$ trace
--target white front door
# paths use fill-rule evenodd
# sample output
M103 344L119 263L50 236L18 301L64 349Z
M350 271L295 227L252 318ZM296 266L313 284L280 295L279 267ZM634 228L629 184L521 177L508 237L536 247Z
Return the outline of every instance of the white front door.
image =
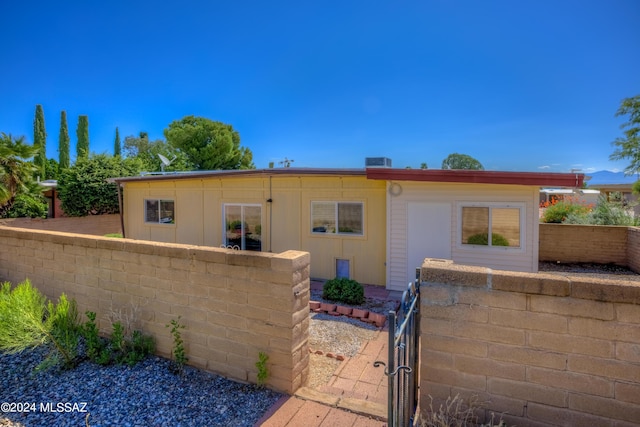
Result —
M408 202L407 243L407 284L415 280L415 269L421 266L424 258L451 259L452 238L451 233L452 209L451 204L445 203L413 202Z

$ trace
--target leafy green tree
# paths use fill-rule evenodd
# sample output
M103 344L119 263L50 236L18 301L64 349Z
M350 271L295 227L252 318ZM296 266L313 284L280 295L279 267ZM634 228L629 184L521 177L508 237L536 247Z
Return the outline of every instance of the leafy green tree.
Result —
M140 132L139 137L129 136L125 138L123 150L127 159L138 158L143 164L143 170L149 172L154 172L163 170L168 171L182 171L194 169L186 155L162 140L149 141L147 132ZM163 165L159 155L166 157L171 163L167 166Z
M47 158L46 174L44 178L44 179L49 180L57 180L59 172L60 166L59 168L59 164L55 159L49 158L48 160Z
M116 127L116 131L114 145L114 156L120 156L121 154L121 142L120 138L119 131L118 127Z
M21 193L28 193L33 182L34 164L27 160L31 158L37 153L38 148L28 145L24 141L24 137L15 138L2 132L0 135L0 216L3 216L10 209L14 202L17 195Z
M46 167L47 163L46 150L46 134L44 116L42 105L38 104L36 106L34 122L34 147L37 147L37 152L34 157L33 161L37 168L36 175L44 179L46 175Z
M59 136L59 169L62 170L66 169L70 167L70 140L68 132L67 123L66 113L63 109L61 112L61 118Z
M453 153L443 160L441 168L444 169L469 170L484 170L483 165L477 160L469 155L456 153Z
M614 151L610 156L610 160L616 161L619 160L629 160L630 164L625 169L625 175L640 174L640 94L633 97L623 99L620 106L615 115L616 117L623 116L628 116L628 121L620 125L623 130L624 137L619 137L611 144L616 147Z
M187 116L180 120L174 121L164 131L165 138L170 145L184 153L197 170L255 169L252 159L252 152L247 148L240 146L240 137L238 132L230 125L208 119L203 117Z
M89 143L88 116L84 115L80 115L78 120L78 124L76 132L77 136L77 144L76 148L77 160L83 159L87 159L89 156Z
M138 159L127 159L123 160L119 157L115 157L104 154L91 155L86 159L78 159L73 167L61 172L58 182L58 195L63 209L68 216L82 216L115 213L119 212L116 183L107 182L108 178L137 175L142 165Z

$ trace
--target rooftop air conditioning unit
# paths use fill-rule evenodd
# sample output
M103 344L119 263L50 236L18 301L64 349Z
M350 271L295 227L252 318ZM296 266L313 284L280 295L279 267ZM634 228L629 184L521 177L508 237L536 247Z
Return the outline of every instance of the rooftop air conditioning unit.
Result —
M392 163L391 159L384 157L367 157L369 158L365 158L365 167L369 168L370 167L375 167L390 168L392 167Z

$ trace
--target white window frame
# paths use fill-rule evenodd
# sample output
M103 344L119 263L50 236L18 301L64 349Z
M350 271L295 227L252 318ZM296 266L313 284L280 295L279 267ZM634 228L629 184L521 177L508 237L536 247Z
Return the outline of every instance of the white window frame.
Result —
M526 204L517 202L513 203L488 202L462 202L458 204L458 217L457 246L459 249L477 251L494 251L525 252L526 242ZM488 223L489 227L488 233L490 237L492 235L492 210L497 208L500 209L519 209L519 222L520 242L520 246L493 246L489 237L488 245L481 245L467 244L462 242L463 236L463 208L489 208L489 214Z
M144 223L150 225L150 224L167 226L165 225L175 225L176 219L176 204L175 199L167 198L144 198L143 202L144 204ZM173 215L172 222L163 222L160 214L162 210L160 205L164 202L172 202L174 207L173 210ZM158 203L158 208L160 212L158 212L158 221L148 221L147 208L147 201L154 201Z
M263 208L262 204L242 203L222 203L222 247L231 247L228 245L226 223L226 211L228 207L241 207L241 220L242 227L245 222L244 211L244 207L260 207L260 223L261 231L264 231L263 218ZM263 243L261 239L260 245L261 249L260 252L264 251ZM263 234L261 232L260 236L262 239ZM246 250L245 248L237 248L239 249ZM246 243L246 239L243 239L244 243ZM244 236L244 231L242 233Z
M310 212L310 231L313 236L342 236L363 237L365 234L365 203L362 201L351 201L345 200L341 201L331 200L315 200L311 201ZM338 208L339 204L357 204L361 205L362 209L361 221L362 231L359 233L339 232L339 227ZM329 204L334 203L334 220L336 228L334 232L319 232L313 230L313 204Z

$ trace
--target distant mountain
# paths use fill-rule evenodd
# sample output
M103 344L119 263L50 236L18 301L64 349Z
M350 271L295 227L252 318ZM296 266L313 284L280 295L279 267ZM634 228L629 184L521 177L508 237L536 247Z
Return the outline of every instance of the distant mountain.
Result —
M584 174L590 178L587 182L588 187L592 187L598 185L611 184L616 185L625 184L632 184L639 180L640 178L636 175L625 176L623 172L613 172L604 170L596 172Z

